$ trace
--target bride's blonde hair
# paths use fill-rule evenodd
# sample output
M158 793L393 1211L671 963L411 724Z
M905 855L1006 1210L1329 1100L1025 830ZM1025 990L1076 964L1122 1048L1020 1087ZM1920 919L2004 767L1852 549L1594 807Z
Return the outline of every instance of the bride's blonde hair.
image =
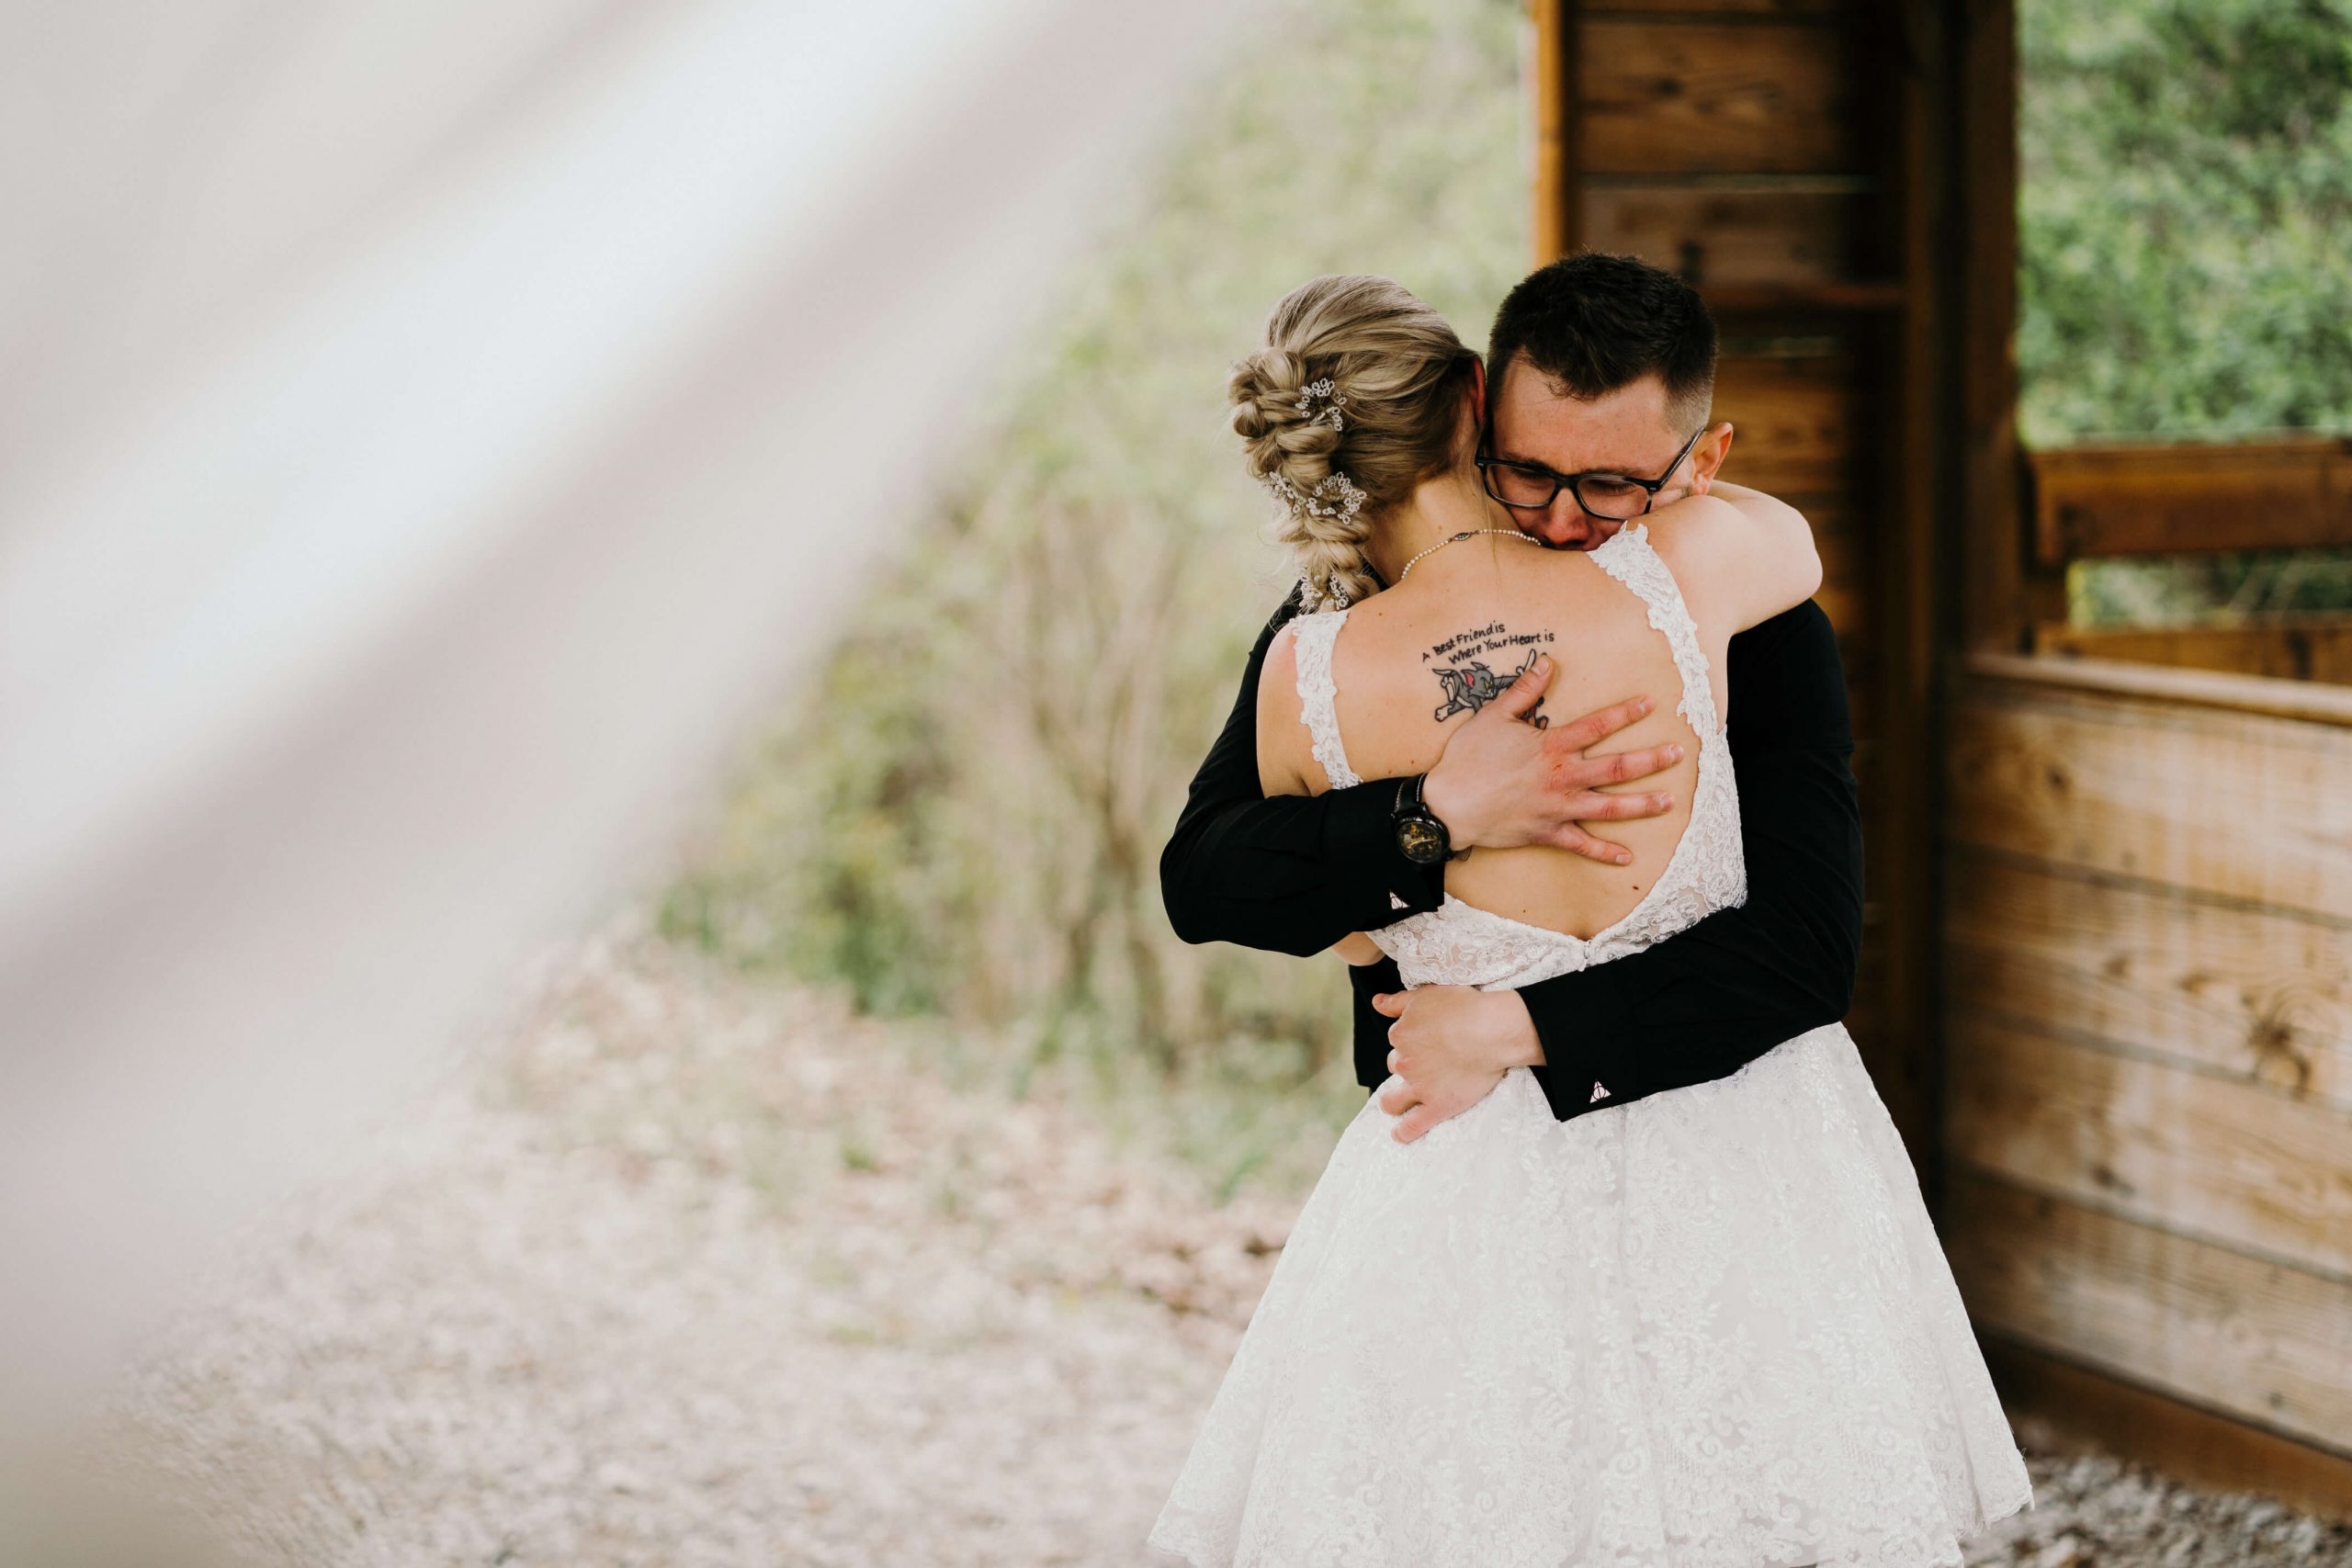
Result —
M1228 384L1232 428L1245 442L1247 468L1283 502L1274 535L1297 558L1307 609L1363 598L1378 586L1363 554L1375 515L1405 501L1420 481L1446 472L1455 462L1461 414L1477 359L1444 319L1394 280L1368 275L1335 275L1314 278L1282 299L1268 319L1264 346L1235 365Z

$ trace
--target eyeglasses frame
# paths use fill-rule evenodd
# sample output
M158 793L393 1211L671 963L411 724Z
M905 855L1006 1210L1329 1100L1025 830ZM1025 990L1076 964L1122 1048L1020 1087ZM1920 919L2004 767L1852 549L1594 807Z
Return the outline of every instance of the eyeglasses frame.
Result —
M1578 485L1587 478L1602 478L1639 485L1647 492L1643 509L1633 516L1645 516L1654 506L1657 494L1668 481L1708 427L1702 424L1684 444L1660 477L1653 480L1612 470L1590 469L1565 476L1542 466L1502 459L1482 451L1474 457L1486 492L1499 503L1515 511L1541 512L1550 508L1564 487L1586 514L1599 521L1622 523L1633 520L1597 512L1582 497ZM1497 492L1489 470L1498 466L1543 474L1553 481L1553 491L1540 502L1521 502L1509 500Z

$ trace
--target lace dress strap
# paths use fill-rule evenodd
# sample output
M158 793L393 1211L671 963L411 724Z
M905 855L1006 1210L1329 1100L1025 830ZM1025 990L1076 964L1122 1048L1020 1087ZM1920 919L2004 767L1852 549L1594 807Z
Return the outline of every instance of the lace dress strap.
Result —
M1646 524L1628 525L1590 552L1592 560L1645 601L1649 625L1667 638L1684 688L1677 712L1690 723L1704 745L1713 746L1722 739L1709 673L1709 662L1700 642L1699 633L1672 572L1648 540Z
M1302 721L1309 731L1312 754L1326 773L1329 785L1334 789L1352 786L1363 782L1347 762L1336 713L1336 683L1331 671L1334 642L1347 612L1342 609L1301 615L1292 622Z

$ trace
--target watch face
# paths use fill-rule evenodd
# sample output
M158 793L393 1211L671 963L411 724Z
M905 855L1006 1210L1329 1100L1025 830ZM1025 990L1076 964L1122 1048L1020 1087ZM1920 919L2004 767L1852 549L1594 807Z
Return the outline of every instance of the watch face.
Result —
M1431 817L1410 817L1398 821L1396 832L1399 849L1406 858L1417 864L1429 864L1444 858L1450 847L1448 837L1442 825Z

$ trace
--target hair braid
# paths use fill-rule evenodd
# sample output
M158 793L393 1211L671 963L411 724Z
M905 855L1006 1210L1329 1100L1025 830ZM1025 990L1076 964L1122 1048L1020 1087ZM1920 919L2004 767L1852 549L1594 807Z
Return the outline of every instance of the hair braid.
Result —
M1364 555L1377 514L1405 500L1418 483L1451 464L1468 367L1476 359L1442 318L1393 280L1359 274L1318 277L1289 294L1269 317L1265 346L1235 364L1228 384L1232 428L1244 441L1246 468L1283 502L1273 533L1298 562L1307 608L1364 598L1380 585Z

